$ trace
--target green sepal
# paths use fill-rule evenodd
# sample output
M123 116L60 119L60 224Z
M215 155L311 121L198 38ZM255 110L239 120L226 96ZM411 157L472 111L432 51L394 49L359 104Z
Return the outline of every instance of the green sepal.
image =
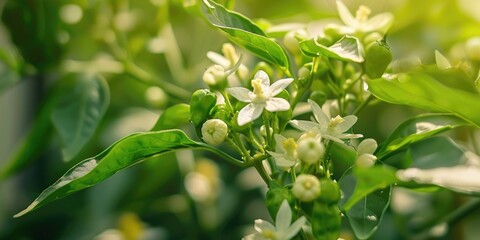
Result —
M381 77L386 70L388 66L392 60L392 53L389 46L383 41L375 41L368 46L366 50L365 63L365 71L367 75L371 78L377 78Z
M193 93L190 103L190 121L197 127L201 126L208 118L211 110L216 104L217 97L214 93L207 89L199 89Z

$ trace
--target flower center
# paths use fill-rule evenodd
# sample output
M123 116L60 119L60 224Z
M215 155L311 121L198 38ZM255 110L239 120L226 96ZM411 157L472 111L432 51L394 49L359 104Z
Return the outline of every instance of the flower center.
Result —
M255 96L254 99L252 99L253 102L258 103L264 102L268 99L267 98L265 95L265 90L263 87L261 83L261 79L256 79L252 80L251 84L253 88L253 92Z
M262 235L265 239L269 239L274 240L276 239L275 232L274 232L270 230L264 230L263 232L262 230Z
M287 139L282 141L282 145L286 155L289 156L290 159L295 159L296 157L297 144L293 138L289 138Z
M330 119L328 127L331 129L336 128L338 125L339 124L345 121L341 116L337 115L337 116L331 119Z
M361 23L367 21L369 16L371 12L370 8L367 7L363 5L361 5L358 9L356 13L356 20Z
M312 182L308 181L306 181L303 183L303 187L308 190L312 188L313 185Z

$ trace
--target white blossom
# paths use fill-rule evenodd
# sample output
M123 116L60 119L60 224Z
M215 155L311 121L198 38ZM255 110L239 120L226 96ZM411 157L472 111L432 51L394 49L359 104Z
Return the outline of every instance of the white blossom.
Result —
M255 74L254 78L251 82L254 91L241 87L237 87L227 88L226 91L235 98L242 102L248 103L245 107L240 110L237 120L238 125L242 126L257 119L262 113L264 109L270 112L284 111L290 108L288 101L282 98L275 98L274 96L278 95L281 91L285 89L289 84L293 82L293 78L282 79L277 81L270 85L270 80L268 76L264 71L260 70Z
M363 5L360 6L357 11L355 17L351 13L342 1L337 1L337 7L339 15L341 19L345 25L340 29L343 34L365 33L374 32L379 32L385 34L393 23L393 15L388 12L379 14L369 18L371 11L369 8Z
M293 166L298 162L297 151L297 145L296 141L292 138L286 138L283 136L279 134L275 134L274 136L276 143L276 152L268 151L267 151L275 160L277 166L283 168L283 169L287 169Z
M302 174L297 177L297 178L292 188L292 192L297 199L304 202L309 202L315 200L319 195L321 190L320 187L320 182L316 176L308 174Z
M314 130L319 132L321 136L325 138L336 142L343 143L342 139L348 139L359 138L363 136L360 134L349 134L344 132L351 128L357 121L357 117L353 115L349 115L345 117L337 116L332 118L325 114L322 110L318 104L311 100L308 100L313 112L314 117L317 122L302 120L293 120L289 122L296 128L302 131L306 132Z
M269 222L261 219L256 219L254 227L257 233L249 235L244 237L243 240L286 240L291 239L296 236L298 232L306 222L306 218L303 216L299 218L291 225L292 216L292 212L288 203L285 199L281 205L277 213L275 221L275 226Z
M323 156L325 152L325 148L323 144L317 139L312 137L308 137L301 140L299 140L298 144L297 153L298 157L303 163L310 164L314 164L320 161L320 160Z
M374 165L376 160L377 160L377 157L373 154L378 146L376 141L374 139L368 138L370 139L365 139L358 145L357 150L357 156L355 161L358 167L368 168Z

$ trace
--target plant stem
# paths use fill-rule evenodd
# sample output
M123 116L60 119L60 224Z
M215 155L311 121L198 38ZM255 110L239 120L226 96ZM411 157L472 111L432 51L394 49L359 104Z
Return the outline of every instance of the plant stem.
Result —
M367 106L370 101L373 100L373 95L370 94L365 101L364 101L356 108L352 114L352 115L356 115L366 106Z

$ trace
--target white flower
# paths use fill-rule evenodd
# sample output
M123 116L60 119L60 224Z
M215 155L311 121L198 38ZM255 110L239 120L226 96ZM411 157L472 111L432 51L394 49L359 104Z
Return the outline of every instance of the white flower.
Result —
M316 176L308 174L303 174L298 176L292 188L292 191L295 197L299 200L305 202L309 202L315 200L319 195L321 190L320 187L320 182Z
M318 162L323 156L325 152L325 148L324 146L320 141L320 140L312 137L308 137L301 140L299 140L298 144L297 153L298 157L303 163L310 164L314 164Z
M227 85L227 75L224 68L222 66L218 65L212 65L204 72L203 76L203 80L209 87L222 89L226 87Z
M242 126L259 118L264 108L265 109L270 112L284 111L290 108L288 101L282 98L276 98L274 97L287 87L291 83L293 82L293 78L282 79L277 81L270 85L270 80L268 76L264 71L260 70L255 74L254 79L250 82L253 88L253 92L243 87L237 87L227 88L226 91L235 98L242 102L250 103L240 110L237 121L238 125Z
M368 138L370 139L365 139L358 145L357 150L357 156L355 161L357 165L358 166L364 168L368 168L374 165L376 160L377 160L377 157L373 154L377 147L377 143L374 139Z
M364 6L360 6L356 13L355 18L351 13L345 5L341 1L337 1L337 7L339 15L342 20L346 26L340 29L344 34L353 34L358 32L362 33L375 32L379 32L385 34L393 23L393 15L390 13L382 13L369 18L371 11L368 7Z
M255 224L254 227L257 233L249 235L243 238L243 240L286 240L291 239L296 236L298 232L306 222L306 218L303 216L299 218L291 225L292 215L291 208L286 200L284 200L281 205L277 213L275 222L275 226L267 221L260 219L255 220Z
M226 138L228 134L228 127L226 123L219 119L209 119L203 124L201 129L202 135L202 139L207 143L213 145L217 145L225 141Z
M293 166L297 163L298 159L297 154L297 144L293 138L288 138L288 139L279 134L275 134L274 136L276 143L276 152L268 151L267 152L274 158L276 163L278 167L280 167L284 169L287 169Z
M338 115L335 117L331 118L324 113L318 104L311 100L308 100L313 112L314 117L317 122L308 121L302 120L293 120L289 122L296 128L302 131L306 132L314 130L318 131L322 137L339 143L343 143L342 139L350 139L362 137L362 134L349 134L344 132L351 128L357 121L357 117L353 115L342 117Z
M222 47L222 51L223 55L211 51L207 52L207 57L213 62L218 65L222 66L225 70L229 69L233 69L236 64L240 59L233 45L229 43L225 43ZM245 80L249 73L248 69L244 64L240 64L237 70L237 74L240 78L240 80ZM239 80L235 75L229 75L228 78L230 84L238 84Z

